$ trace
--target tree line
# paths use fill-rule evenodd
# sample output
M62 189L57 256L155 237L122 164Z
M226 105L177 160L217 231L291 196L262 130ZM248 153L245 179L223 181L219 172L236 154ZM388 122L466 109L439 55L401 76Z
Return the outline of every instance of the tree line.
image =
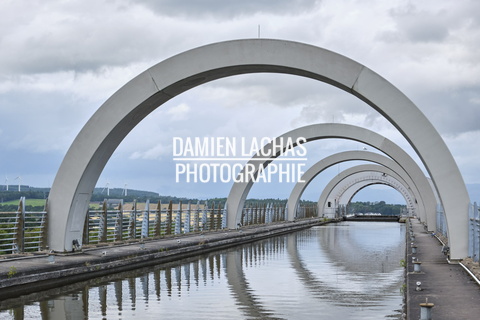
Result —
M383 215L399 215L403 213L406 209L406 205L394 204L386 204L385 201L380 201L378 202L351 202L348 207L348 212L353 214L360 213L379 213Z

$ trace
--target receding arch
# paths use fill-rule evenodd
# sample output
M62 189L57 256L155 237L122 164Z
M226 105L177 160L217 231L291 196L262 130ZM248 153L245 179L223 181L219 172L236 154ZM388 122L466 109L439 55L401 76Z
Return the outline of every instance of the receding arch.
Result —
M331 196L339 190L336 190L341 183L346 181L348 184L349 180L355 182L355 175L361 173L377 172L381 174L385 174L398 181L401 186L403 186L403 190L398 186L392 184L391 186L393 187L411 200L407 201L414 204L414 196L411 192L411 186L392 170L386 167L380 165L364 164L365 165L360 165L349 168L341 172L330 181L323 190L317 203L319 215L323 213L328 201L334 200L335 196Z
M338 163L351 160L362 160L372 162L383 165L392 170L399 175L408 183L412 186L412 191L419 204L419 212L422 218L426 220L429 227L434 229L436 220L435 212L436 204L431 202L425 203L423 194L429 192L417 189L422 177L413 175L422 170L417 166L413 169L409 167L409 163L396 162L391 159L379 154L367 151L348 151L335 154L325 158L312 165L302 176L301 180L305 182L297 182L294 187L290 195L287 203L288 215L288 220L293 220L295 216L295 211L302 195L305 189L315 177L329 167ZM428 182L423 175L424 183ZM428 200L428 195L424 197ZM399 152L401 150L398 146Z
M268 144L263 148L266 150L271 150L273 145L279 146L284 141L290 138L294 141L301 137L306 139L307 142L321 139L336 138L347 139L362 142L382 151L402 167L410 176L417 186L418 190L422 190L423 197L429 216L429 220L434 222L429 227L433 227L436 220L435 208L437 204L432 187L422 171L411 157L407 153L394 143L388 139L370 130L352 125L327 123L306 126L292 130L276 138L277 142ZM233 228L239 224L245 200L253 184L252 180L235 183L232 187L227 200L228 208L228 224L229 228ZM250 165L258 169L266 166L279 155L275 154L268 160L261 156L256 155L249 162ZM290 212L289 219L293 219L294 215ZM296 206L289 205L290 210L294 209ZM308 180L308 176L307 178L302 180Z
M354 184L342 193L339 200L339 205L346 205L351 202L354 197L361 191L366 188L375 185L384 185L388 187L397 191L394 186L391 185L395 183L393 179L391 183L385 183L380 179L376 180L369 179L371 180L359 181ZM411 216L417 213L409 210ZM407 208L409 204L403 195L402 196L406 202ZM407 209L414 209L413 208L409 208Z
M411 198L406 190L400 187L400 183L395 179L389 177L385 180L379 177L374 177L371 172L371 177L363 177L367 180L364 180L356 178L357 181L353 183L338 196L338 205L340 206L344 205L347 206L358 192L367 187L374 185L384 185L389 187L400 193L404 199L408 212L408 216L415 216L418 211L419 204L414 202L416 200Z
M420 110L398 89L370 69L346 57L318 47L290 41L263 39L247 39L216 43L190 50L165 60L137 76L111 96L95 113L78 134L68 151L58 171L49 196L49 213L51 218L48 231L50 248L56 251L71 250L73 240L82 238L83 225L90 198L96 182L112 153L129 132L145 117L160 105L177 95L199 85L216 79L240 74L264 72L283 73L307 77L328 83L356 96L374 108L389 120L411 144L424 164L438 191L448 222L451 258L460 259L467 256L468 241L464 235L467 231L469 197L463 179L453 158L443 140Z

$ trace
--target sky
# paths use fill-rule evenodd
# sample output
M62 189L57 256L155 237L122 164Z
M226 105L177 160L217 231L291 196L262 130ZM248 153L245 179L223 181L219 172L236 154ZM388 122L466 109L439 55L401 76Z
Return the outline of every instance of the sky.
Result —
M0 184L50 187L63 158L79 131L104 101L130 80L150 67L174 55L207 44L235 39L266 38L303 42L342 54L366 66L381 75L406 94L429 119L445 141L457 163L469 190L472 201L480 201L480 150L477 145L480 140L480 2L473 0L382 1L326 0L319 1L301 0L255 1L175 0L18 1L1 1L0 43ZM176 170L173 151L175 137L237 137L250 141L264 137L274 137L296 128L311 124L334 122L361 126L382 134L402 147L425 169L405 138L381 115L363 102L343 91L321 82L294 76L274 74L250 74L221 79L197 87L177 96L155 110L130 132L111 157L97 183L98 187L141 189L181 197L202 198L227 197L233 182L176 182ZM358 142L332 139L308 143L306 167L335 152L369 148ZM386 186L371 186L356 194L355 200L400 203L404 201L398 192ZM349 161L328 169L317 177L305 191L303 199L317 200L323 188L335 175L358 162ZM258 198L287 198L294 184L267 182L255 184L248 196Z

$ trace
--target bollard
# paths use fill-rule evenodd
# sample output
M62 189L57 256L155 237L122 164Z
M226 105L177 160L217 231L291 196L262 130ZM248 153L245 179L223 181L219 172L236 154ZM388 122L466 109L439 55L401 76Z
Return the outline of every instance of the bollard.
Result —
M422 291L421 284L423 284L419 281L416 282L416 286L415 290L418 291Z
M414 267L414 272L416 273L420 273L421 271L421 262L417 261L415 261L414 263L413 261Z
M54 264L55 262L55 255L53 254L48 254L48 259L47 259L50 264Z
M431 310L434 306L434 304L432 303L428 303L428 298L426 298L426 302L424 303L420 303L420 320L431 320L432 318L431 314Z

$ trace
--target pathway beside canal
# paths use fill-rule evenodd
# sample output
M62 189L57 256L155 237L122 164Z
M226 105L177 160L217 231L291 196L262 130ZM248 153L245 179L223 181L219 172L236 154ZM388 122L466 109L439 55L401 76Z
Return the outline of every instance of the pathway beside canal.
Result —
M409 320L415 320L420 319L420 303L424 303L428 298L428 302L434 304L431 313L433 320L450 320L454 319L471 320L479 319L480 311L480 287L476 281L468 274L460 264L449 264L445 256L442 252L442 245L435 236L425 231L423 226L418 220L410 219L415 239L413 242L417 247L417 252L413 253L410 245L407 246L408 250L407 259L407 312ZM413 257L420 262L420 272L414 272L414 265L412 261ZM417 291L417 282L421 283L420 287L422 291ZM407 236L407 242L411 237Z

